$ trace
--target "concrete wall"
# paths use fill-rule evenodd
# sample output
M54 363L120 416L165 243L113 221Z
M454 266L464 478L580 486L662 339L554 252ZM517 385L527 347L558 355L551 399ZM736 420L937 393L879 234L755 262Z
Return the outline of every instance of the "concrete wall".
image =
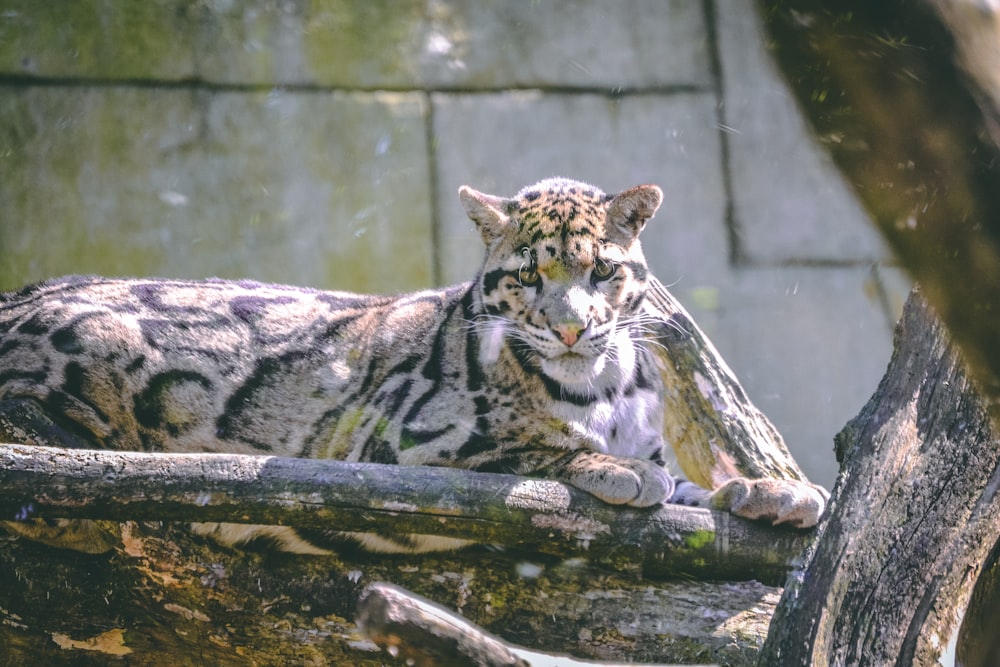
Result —
M543 177L561 175L589 181L610 192L648 181L663 186L667 201L642 238L652 266L706 329L760 407L774 420L808 473L829 485L835 473L831 437L873 392L890 355L891 329L909 286L863 213L825 156L818 152L766 55L750 0L622 0L618 2L425 0L255 0L157 1L90 0L61 4L0 0L0 290L71 271L127 275L254 277L262 280L367 291L401 291L471 278L481 258L480 241L458 206L456 190L462 184L505 196Z

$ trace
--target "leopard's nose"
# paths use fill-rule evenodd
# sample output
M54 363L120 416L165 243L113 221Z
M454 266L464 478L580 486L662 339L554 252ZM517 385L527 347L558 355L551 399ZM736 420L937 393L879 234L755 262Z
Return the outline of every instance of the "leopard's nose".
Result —
M567 346L572 347L579 339L585 330L585 327L578 322L563 322L554 326L553 330L561 341Z

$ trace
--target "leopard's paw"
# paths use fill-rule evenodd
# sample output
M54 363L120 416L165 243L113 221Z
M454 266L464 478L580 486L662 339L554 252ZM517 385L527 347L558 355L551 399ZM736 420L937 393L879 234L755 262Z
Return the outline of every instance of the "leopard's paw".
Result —
M675 481L672 476L661 466L651 461L592 453L586 453L575 458L564 470L565 479L574 486L610 504L646 507L663 502L673 494Z
M729 481L711 493L707 503L711 508L727 511L743 518L768 521L773 524L786 524L800 528L808 528L815 525L825 510L829 500L829 492L819 486L806 482L793 480L736 478Z

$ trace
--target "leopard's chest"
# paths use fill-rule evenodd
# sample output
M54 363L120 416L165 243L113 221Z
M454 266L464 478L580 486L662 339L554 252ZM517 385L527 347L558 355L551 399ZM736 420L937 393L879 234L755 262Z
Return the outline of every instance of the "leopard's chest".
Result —
M633 387L623 395L618 395L606 400L598 400L584 406L564 401L554 401L549 408L553 416L562 421L576 434L595 451L616 456L649 459L658 454L662 446L662 411L659 391L654 388Z
M593 382L573 388L547 380L542 374L524 374L523 370L502 353L496 365L491 367L493 378L487 383L489 400L482 404L488 407L482 424L488 423L496 427L492 434L496 440L528 441L534 438L546 440L549 444L570 450L583 448L610 455L647 459L659 459L663 443L662 383L654 361L647 351L635 344L630 333L622 332L617 338L604 372Z

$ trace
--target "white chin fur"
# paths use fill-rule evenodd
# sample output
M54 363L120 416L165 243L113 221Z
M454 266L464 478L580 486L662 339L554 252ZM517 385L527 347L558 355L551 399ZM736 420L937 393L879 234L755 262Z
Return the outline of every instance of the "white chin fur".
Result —
M548 376L557 382L568 388L578 387L589 388L593 382L604 370L607 362L606 355L602 354L595 357L586 357L575 354L565 354L554 358L543 358L541 364L542 371Z

